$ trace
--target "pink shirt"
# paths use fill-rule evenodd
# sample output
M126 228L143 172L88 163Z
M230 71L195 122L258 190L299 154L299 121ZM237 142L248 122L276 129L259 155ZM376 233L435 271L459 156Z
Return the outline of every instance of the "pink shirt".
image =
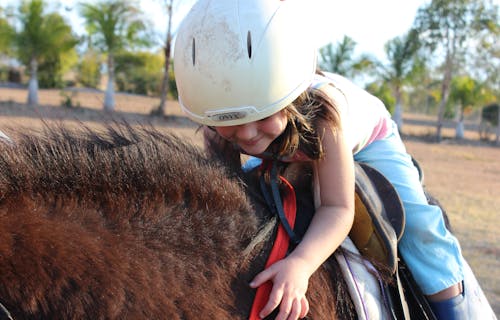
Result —
M324 72L325 76L316 75L311 87L318 89L326 85L331 85L335 89L329 91L340 113L342 129L348 145L352 150L353 154L355 154L374 141L379 139L383 139L391 133L392 123L390 114L383 103L379 99L340 75Z

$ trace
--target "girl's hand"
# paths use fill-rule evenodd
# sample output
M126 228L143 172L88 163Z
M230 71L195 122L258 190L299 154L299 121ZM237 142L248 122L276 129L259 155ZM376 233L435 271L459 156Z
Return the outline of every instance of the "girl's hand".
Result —
M309 305L305 295L308 285L308 280L311 275L305 271L309 269L307 262L291 256L277 262L257 275L249 285L253 288L257 288L268 280L273 282L272 290L268 302L260 312L259 315L262 319L271 314L273 310L280 306L280 310L276 318L278 320L294 320L305 317L309 310Z

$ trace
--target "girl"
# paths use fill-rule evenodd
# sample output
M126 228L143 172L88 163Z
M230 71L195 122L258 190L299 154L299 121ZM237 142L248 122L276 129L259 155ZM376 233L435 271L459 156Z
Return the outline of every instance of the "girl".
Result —
M273 281L273 288L268 302L259 315L265 317L279 306L279 313L276 319L295 319L305 317L309 308L306 294L309 277L335 250L347 236L353 222L354 208L354 179L353 160L366 162L385 174L400 194L407 213L407 224L399 249L421 289L427 295L439 319L462 319L465 315L463 280L463 261L457 239L446 229L440 209L428 204L419 180L418 173L404 147L396 127L381 101L336 74L316 73L316 49L311 34L299 18L309 9L306 1L294 0L281 1L275 0L198 0L179 28L175 46L174 66L181 107L191 119L212 129L204 132L213 155L223 152L225 158L234 160L233 164L241 165L239 154L243 153L262 158L271 155L283 161L311 161L314 169L315 193L318 204L313 220L302 241L288 256L257 275L250 285L255 288L267 281Z

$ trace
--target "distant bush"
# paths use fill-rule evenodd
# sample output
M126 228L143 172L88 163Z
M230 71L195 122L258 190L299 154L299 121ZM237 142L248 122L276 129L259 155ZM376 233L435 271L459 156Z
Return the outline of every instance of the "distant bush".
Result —
M391 90L387 84L383 83L374 82L367 85L366 90L380 99L384 104L387 109L391 114L394 112L396 101L392 94Z
M130 52L124 52L115 56L115 80L119 91L145 95L149 95L158 96L160 92L161 84L163 73L163 68L164 60L162 54L155 54L147 52L140 52L136 53Z
M483 107L481 114L481 119L479 129L480 140L488 140L490 132L491 132L493 127L498 127L499 108L499 104L495 103Z
M98 88L100 82L101 76L101 59L97 53L92 51L86 53L78 64L77 69L77 82L81 84L85 87L94 88Z
M8 82L15 83L19 84L22 83L22 75L20 70L18 69L7 66L0 66L0 82Z

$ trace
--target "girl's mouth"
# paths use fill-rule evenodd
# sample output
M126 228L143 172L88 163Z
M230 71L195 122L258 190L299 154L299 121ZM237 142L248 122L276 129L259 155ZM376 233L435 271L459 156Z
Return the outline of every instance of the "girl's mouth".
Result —
M238 144L251 147L257 145L259 143L260 139L260 138L256 139L255 139L243 141L239 141Z

